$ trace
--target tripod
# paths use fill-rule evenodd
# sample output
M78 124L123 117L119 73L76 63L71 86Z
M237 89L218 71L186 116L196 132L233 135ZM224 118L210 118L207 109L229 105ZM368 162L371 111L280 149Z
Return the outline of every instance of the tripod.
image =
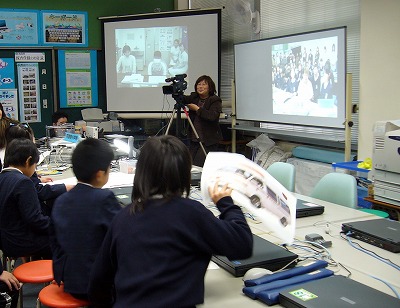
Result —
M201 148L204 153L205 156L207 156L207 153L205 149L193 124L186 109L185 108L184 104L178 101L178 98L174 97L176 101L176 103L174 106L173 112L168 124L165 135L168 135L168 133L175 115L177 115L177 136L179 136L179 131L181 116L181 109L183 110L186 116L195 136L197 141L198 141ZM180 101L183 101L183 97L182 100Z

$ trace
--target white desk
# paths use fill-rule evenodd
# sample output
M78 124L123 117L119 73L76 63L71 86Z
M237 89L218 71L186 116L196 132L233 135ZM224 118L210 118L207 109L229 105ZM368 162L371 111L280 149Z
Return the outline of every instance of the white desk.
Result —
M306 234L313 233L319 233L327 240L331 240L333 245L329 250L334 260L341 263L352 272L351 278L394 296L393 292L383 283L369 276L371 274L387 281L400 292L400 276L397 270L390 266L350 246L347 241L340 238L341 224L348 221L370 219L378 219L379 217L368 213L304 196L296 195L302 199L325 206L325 214L296 219L296 239L303 240ZM201 307L228 307L232 308L253 307L268 307L259 300L253 300L242 293L243 284L242 277L235 277L213 263L207 271L205 278L205 300L203 305L197 305ZM275 236L273 230L268 230L265 226L258 222L248 218L249 224L254 234L259 235L273 243L282 244L281 240ZM117 172L111 172L109 181L106 187L121 185L128 185L133 183L133 175ZM389 259L395 264L400 265L400 254L396 254L362 242L358 242L364 247L375 252L382 257ZM60 181L75 182L74 178L64 179L74 174L69 170L58 177ZM347 276L347 272L340 267L336 268L328 267L339 274ZM328 221L330 229L330 234L325 234L325 228ZM293 249L295 253L301 255L302 251Z
M362 283L395 297L393 292L383 283L369 276L370 274L385 280L400 292L400 276L397 270L390 266L366 254L351 247L346 241L341 239L339 235L340 229L336 224L331 227L331 236L320 231L318 227L312 226L301 228L296 231L296 238L300 240L304 239L305 234L312 233L321 233L326 240L331 240L333 245L329 250L334 260L344 265L347 269L351 271L351 278ZM243 285L242 277L235 277L221 268L217 269L209 269L206 274L205 281L205 300L203 305L199 305L199 307L228 307L232 308L253 307L267 307L267 305L258 300L254 300L246 296L242 292ZM368 243L359 242L362 246L375 252L382 257L387 258L399 266L400 263L400 254L396 254L367 244ZM281 240L277 238L272 234L265 234L261 236L273 243L280 244ZM347 276L348 272L341 267L327 267L337 274ZM292 251L300 255L305 252L293 248ZM273 307L281 307L279 304Z
M342 222L370 219L379 219L380 217L357 210L304 196L296 196L325 206L325 211L323 215L319 215L296 219L296 239L300 240L304 240L305 235L311 233L319 233L327 240L331 240L333 243L332 247L328 249L333 259L342 264L352 273L350 278L393 296L395 296L392 290L383 283L369 276L371 274L388 282L400 292L400 276L397 270L390 266L350 246L348 242L344 240L340 237L341 226ZM217 269L208 269L205 279L205 303L200 307L231 307L235 308L248 307L267 307L267 305L258 300L254 300L242 294L243 282L241 277L235 277L221 268ZM282 242L279 238L275 236L273 231L267 230L265 226L248 219L249 224L254 234L256 234L276 244L281 244ZM389 259L395 264L400 265L400 254L396 254L362 242L352 239L355 242L359 242L362 246L376 253L381 257ZM347 276L348 272L341 267L327 267L337 274ZM292 248L292 251L300 255L305 253L301 250ZM329 226L330 230L329 234L325 234L326 222L329 222ZM281 307L279 304L273 307Z
M317 227L313 226L296 230L296 238L300 240L304 240L306 234L313 233L319 233L327 240L332 241L332 246L329 250L333 259L341 263L352 272L351 278L359 281L383 292L394 295L392 291L383 283L368 276L372 275L385 280L393 286L400 292L400 273L393 267L351 246L347 240L343 240L340 236L341 224L331 224L329 234L322 232ZM352 242L360 244L364 248L375 253L384 259L388 259L400 266L400 254L391 252L352 238L350 238ZM339 273L346 276L347 272L341 270ZM376 216L376 220L381 217Z
M369 213L364 212L354 209L335 204L321 200L310 197L297 194L293 194L298 198L315 204L322 205L325 207L324 213L320 215L304 217L296 219L296 229L304 228L315 225L324 226L328 223L330 224L339 223L356 220L363 219L369 219L376 218L376 216ZM253 233L258 235L266 233L271 233L273 230L268 229L267 227L257 221L248 220L249 225L252 227Z

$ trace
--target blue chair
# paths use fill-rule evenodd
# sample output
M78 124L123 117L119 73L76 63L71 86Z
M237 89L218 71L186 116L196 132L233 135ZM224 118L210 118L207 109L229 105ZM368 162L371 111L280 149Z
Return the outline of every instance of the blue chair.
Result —
M340 173L330 173L325 175L321 178L313 189L310 196L318 199L341 205L352 208L357 208L357 186L356 179L352 176L348 174Z
M321 178L312 191L310 196L318 199L342 205L348 207L354 208L367 213L379 216L379 217L388 218L389 214L383 211L371 209L367 209L358 207L357 189L357 185L356 181L354 177L348 174L340 173L329 173Z
M292 192L296 191L295 190L295 169L294 165L288 163L282 162L276 162L272 164L265 170L271 175L288 190Z

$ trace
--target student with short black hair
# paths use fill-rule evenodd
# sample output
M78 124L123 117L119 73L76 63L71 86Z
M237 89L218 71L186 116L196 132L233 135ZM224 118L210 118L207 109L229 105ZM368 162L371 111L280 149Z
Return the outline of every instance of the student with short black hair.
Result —
M221 212L218 218L202 204L189 198L192 162L188 147L175 136L166 135L147 139L142 148L136 166L132 197L133 203L120 212L114 219L97 257L90 278L89 297L94 307L193 307L204 302L204 277L212 254L224 255L231 259L246 259L252 254L252 233L240 208L234 204L230 196L232 189L227 186L218 187L218 183L210 192L211 198Z
M53 113L52 118L52 124L55 126L59 126L67 123L68 121L68 114L62 111L57 111Z
M39 177L35 171L31 177L31 179L35 186L40 201L43 214L50 216L54 200L60 195L71 189L75 185L56 184L52 185L42 184L43 183L50 182L53 180L49 177ZM34 133L30 126L26 123L20 123L18 124L14 124L9 127L6 132L6 139L8 144L13 140L19 138L23 138L35 141L34 137Z
M37 163L39 160L39 153L36 146L31 140L23 138L18 138L7 144L5 155L4 167L0 174L0 232L2 249L6 256L15 257L29 256L51 258L48 233L49 217L42 214L39 201L35 187L30 178L35 171Z
M55 126L62 126L68 123L68 114L62 111L57 111L52 114L52 125ZM50 136L48 137L64 137L65 135L66 129L64 128L51 128L49 132Z
M73 189L57 198L54 204L51 217L51 245L53 253L53 266L54 278L59 284L63 282L65 291L79 298L86 299L90 271L105 235L115 215L120 211L121 207L113 192L107 189L101 189L109 180L110 164L115 155L107 142L97 139L89 138L79 142L72 154L72 161L73 171L78 181L77 185Z

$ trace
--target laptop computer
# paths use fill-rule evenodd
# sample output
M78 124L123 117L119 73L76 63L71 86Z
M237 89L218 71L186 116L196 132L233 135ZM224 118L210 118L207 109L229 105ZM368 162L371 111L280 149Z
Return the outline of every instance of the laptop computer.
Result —
M243 276L246 272L248 270L255 267L264 268L275 271L291 263L288 267L294 267L297 262L292 262L297 259L299 256L291 252L256 235L253 235L253 253L250 258L241 260L230 260L224 256L213 255L211 260L220 266L236 277Z
M376 219L370 220L342 223L342 231L347 234L349 231L349 236L368 243L386 250L397 253L400 252L400 222L392 220L384 219Z
M298 199L297 198L296 209L296 218L306 217L311 216L320 215L324 213L324 206L315 204L304 200Z
M303 284L290 287L280 292L279 299L280 304L285 307L296 308L318 308L322 307L326 308L349 307L355 308L378 307L383 307L387 308L396 307L400 307L400 299L394 297L375 289L351 279L340 275L335 275L328 277L310 281Z
M119 187L113 187L109 188L115 195L117 199L120 203L122 207L126 207L127 205L131 204L131 197L133 186L123 186Z

